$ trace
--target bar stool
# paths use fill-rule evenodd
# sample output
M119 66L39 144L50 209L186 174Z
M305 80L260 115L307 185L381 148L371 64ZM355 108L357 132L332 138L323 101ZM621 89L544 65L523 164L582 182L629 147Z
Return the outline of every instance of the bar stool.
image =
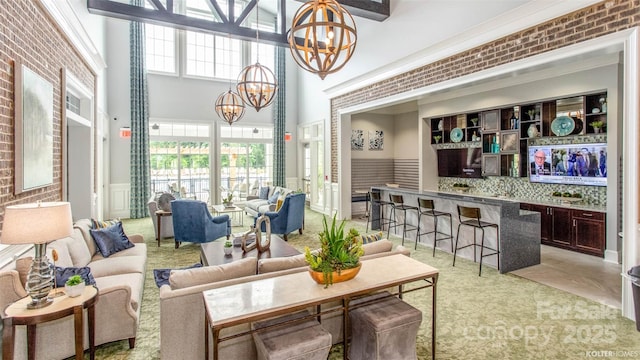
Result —
M364 232L368 232L370 222L372 222L373 206L375 204L379 207L380 213L378 217L380 225L380 230L383 230L384 226L385 225L389 226L392 222L396 222L389 217L385 217L385 207L391 206L392 203L381 199L380 193L371 191L368 196L369 200L369 217L367 218L366 231Z
M435 210L433 200L429 199L418 198L418 225L416 237L415 249L416 249L421 235L427 235L433 233L434 235L433 252L433 256L435 256L435 250L438 241L447 240L451 240L451 251L454 251L453 247L452 224L452 217L450 213ZM432 216L434 223L434 230L422 233L420 233L421 216ZM446 234L438 231L438 219L440 216L449 217L450 233ZM438 234L445 235L445 237L437 238Z
M476 260L476 247L480 246L481 250L480 256L479 275L481 277L482 263L482 258L487 256L498 255L497 264L498 271L500 267L499 249L495 249L484 246L484 228L491 227L496 229L496 244L498 248L500 243L499 238L499 227L497 224L485 222L480 220L481 217L479 208L471 208L458 205L457 207L458 211L459 222L454 251L453 266L455 266L456 254L458 250L471 246L474 246L474 263ZM458 241L461 225L469 226L474 229L474 239L473 244L469 244L458 248ZM481 245L478 245L476 241L476 229L480 229L482 233ZM484 248L494 252L488 254L484 254Z
M401 195L389 194L391 202L392 210L392 218L394 223L393 226L390 224L388 228L388 238L389 238L391 227L395 228L401 225L396 217L397 215L397 211L401 211L403 214L402 229L403 227L402 240L402 245L404 245L404 241L405 235L407 231L416 231L417 227L413 225L407 223L407 211L412 210L418 212L418 208L414 206L406 205L403 200L403 196Z

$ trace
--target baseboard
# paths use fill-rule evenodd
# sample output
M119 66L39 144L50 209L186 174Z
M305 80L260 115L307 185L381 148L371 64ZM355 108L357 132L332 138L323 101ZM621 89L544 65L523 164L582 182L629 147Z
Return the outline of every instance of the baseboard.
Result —
M607 262L611 263L620 264L618 252L617 251L609 250L605 250L604 255L604 261Z

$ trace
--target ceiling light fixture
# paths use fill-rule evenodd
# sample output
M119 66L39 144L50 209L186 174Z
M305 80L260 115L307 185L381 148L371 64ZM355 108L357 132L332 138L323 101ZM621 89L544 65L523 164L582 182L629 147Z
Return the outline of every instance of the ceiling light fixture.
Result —
M256 1L256 63L248 66L243 69L239 75L236 87L238 93L244 102L259 111L261 108L269 106L273 101L277 92L278 86L277 81L273 72L268 67L264 66L259 63L259 10L258 1Z
M230 89L226 92L221 94L217 99L215 103L215 110L218 116L228 123L231 126L235 122L239 121L243 116L245 112L245 106L241 97Z
M311 0L302 5L295 14L288 36L289 46L293 57L297 64L305 70L319 75L322 80L329 74L336 72L342 68L349 61L355 49L357 38L356 27L352 15L335 0Z

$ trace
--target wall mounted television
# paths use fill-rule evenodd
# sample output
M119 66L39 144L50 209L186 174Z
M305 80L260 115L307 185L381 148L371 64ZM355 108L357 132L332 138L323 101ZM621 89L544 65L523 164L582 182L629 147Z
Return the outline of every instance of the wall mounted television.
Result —
M581 144L547 145L533 145L528 147L529 177L529 182L597 186L607 186L607 143L583 143Z
M438 177L444 177L478 178L482 176L482 148L458 148L454 149L437 149L438 167Z

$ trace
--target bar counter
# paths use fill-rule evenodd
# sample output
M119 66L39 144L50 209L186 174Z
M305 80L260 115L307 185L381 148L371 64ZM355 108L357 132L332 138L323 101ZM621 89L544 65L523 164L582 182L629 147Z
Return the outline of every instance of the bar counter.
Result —
M380 192L381 199L389 201L389 194L396 194L403 195L404 203L411 206L418 206L418 198L432 199L436 210L450 213L452 218L453 239L454 243L459 222L457 210L457 205L480 208L481 220L499 225L500 273L505 273L530 266L540 264L540 213L520 209L520 202L509 198L488 197L462 193L436 192L379 186L370 188L372 192ZM466 226L462 226L460 235L459 246L473 242L473 228ZM485 245L492 248L496 248L496 233L494 229L485 228ZM372 229L380 229L379 217L380 213L379 206L373 204L371 211ZM421 223L421 232L432 231L434 227L432 217L422 216ZM472 260L474 256L473 246L457 251L457 256ZM439 216L438 230L447 233L449 229L448 218ZM418 217L416 211L408 211L407 216L407 223L416 226ZM438 241L437 249L451 253L451 246L449 241ZM483 259L483 264L497 268L497 256L489 256ZM433 247L433 234L421 236L421 243ZM416 231L407 232L406 240L410 242L415 241ZM477 230L477 243L480 244L481 231ZM394 229L397 236L403 230L399 227ZM387 208L384 213L390 214L391 208ZM479 261L480 250L478 246L477 252Z

